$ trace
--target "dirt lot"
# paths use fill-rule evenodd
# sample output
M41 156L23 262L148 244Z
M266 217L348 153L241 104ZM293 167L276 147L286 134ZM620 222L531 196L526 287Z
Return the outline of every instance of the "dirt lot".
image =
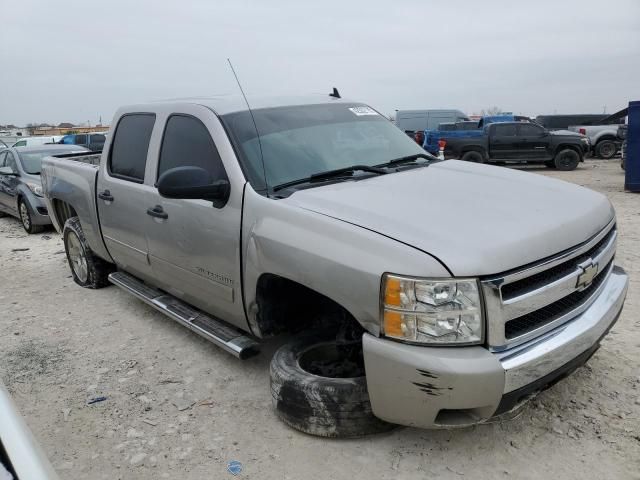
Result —
M293 431L275 418L270 405L268 366L276 342L269 344L261 356L244 362L235 359L115 287L90 292L73 284L59 235L52 231L28 237L15 219L0 218L0 304L3 308L0 326L0 373L34 433L62 478L83 479L231 478L225 463L236 459L245 465L241 477L254 479L377 478L423 479L427 478L618 479L640 478L640 195L623 192L623 175L618 162L588 161L575 172L556 172L535 168L528 170L584 185L607 194L617 208L620 236L617 262L629 272L632 282L623 316L587 365L528 404L517 419L455 431L429 431L401 428L384 435L344 441L315 438ZM88 399L106 395L106 401L87 406Z

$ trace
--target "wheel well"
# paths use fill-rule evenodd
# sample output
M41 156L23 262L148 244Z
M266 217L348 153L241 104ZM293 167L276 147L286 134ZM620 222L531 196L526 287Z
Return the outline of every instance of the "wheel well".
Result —
M344 332L351 338L360 338L364 330L354 317L343 307L331 299L307 287L289 279L273 274L262 274L257 282L256 298L258 309L256 320L260 333L263 337L286 333L296 333L303 330L319 328Z
M605 140L616 141L618 140L617 137L616 137L612 135L603 135L602 137L598 138L597 142L596 140L596 145Z
M555 151L556 156L559 152L563 150L568 149L575 151L579 156L582 161L583 157L583 154L579 147L569 144L562 144L557 147Z
M466 146L468 147L463 147L463 148L460 153L460 157L469 152L476 152L483 156L483 159L487 157L486 151L483 147L479 146Z
M60 226L60 228L64 227L65 222L72 217L77 216L77 212L75 210L71 205L66 202L57 199L53 199L52 201L56 218Z

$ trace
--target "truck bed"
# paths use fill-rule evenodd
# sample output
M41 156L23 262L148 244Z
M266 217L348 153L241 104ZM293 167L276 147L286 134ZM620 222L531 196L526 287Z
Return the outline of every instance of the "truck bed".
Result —
M101 237L96 202L96 183L101 154L76 153L45 157L42 162L42 171L41 176L43 189L52 222L58 232L62 232L66 218L74 214L78 216L87 241L94 252L102 258L110 258Z

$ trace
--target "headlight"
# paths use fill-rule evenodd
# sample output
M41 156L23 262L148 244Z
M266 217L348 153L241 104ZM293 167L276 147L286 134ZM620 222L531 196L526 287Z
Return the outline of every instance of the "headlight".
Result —
M440 345L471 344L480 344L483 340L484 325L478 283L476 279L455 279L433 280L403 277L385 274L382 280L382 329L385 336L409 342Z
M29 189L37 196L42 197L43 195L43 190L41 185L35 183L27 182L26 184Z

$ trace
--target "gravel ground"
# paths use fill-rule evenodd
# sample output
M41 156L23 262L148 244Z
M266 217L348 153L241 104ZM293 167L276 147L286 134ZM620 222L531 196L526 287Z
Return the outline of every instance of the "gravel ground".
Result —
M15 219L0 218L0 304L4 307L0 327L0 374L34 433L62 478L83 479L232 478L226 471L227 461L238 460L245 466L240 477L257 479L374 478L425 479L496 478L615 479L640 478L640 330L640 195L623 192L623 175L618 162L588 161L573 172L556 172L541 168L528 168L533 172L565 179L606 193L617 209L620 235L617 262L630 273L631 283L625 310L601 348L585 367L531 401L516 419L459 430L435 431L401 428L387 434L352 440L327 440L298 433L278 421L271 409L268 371L270 355L278 345L272 341L261 356L244 362L235 359L115 287L90 292L73 284L59 235L52 231L28 237ZM87 406L87 400L104 395L107 400Z

